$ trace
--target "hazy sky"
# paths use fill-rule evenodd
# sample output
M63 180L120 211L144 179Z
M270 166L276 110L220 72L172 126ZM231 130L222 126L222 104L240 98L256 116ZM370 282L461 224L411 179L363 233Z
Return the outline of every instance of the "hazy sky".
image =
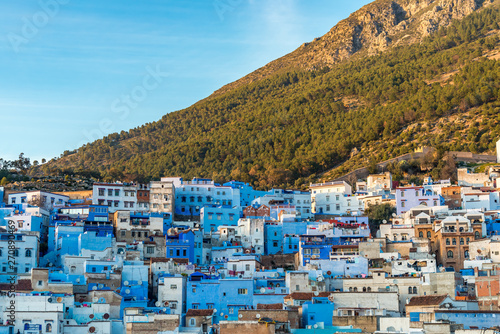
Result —
M365 0L175 0L85 0L31 0L27 1L3 1L0 8L0 158L15 159L21 151L33 160L58 156L65 150L71 150L107 134L129 129L161 118L164 114L187 107L221 87L294 50L302 44L324 34L339 21L371 1Z

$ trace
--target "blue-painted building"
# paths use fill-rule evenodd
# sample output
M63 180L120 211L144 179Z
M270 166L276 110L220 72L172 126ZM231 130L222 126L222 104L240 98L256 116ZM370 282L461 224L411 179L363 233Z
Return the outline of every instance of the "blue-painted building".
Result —
M113 235L100 236L95 232L91 232L87 231L79 235L78 244L79 254L81 254L82 250L99 251L103 251L108 248L113 248Z
M279 223L266 223L264 227L265 239L264 250L264 254L268 255L280 253L283 254L283 224Z
M489 236L500 235L500 219L496 219L486 218L485 221L487 232L487 236Z
M189 280L187 281L186 296L186 310L191 309L213 309L220 310L220 301L219 297L220 293L220 285L219 276L202 274L204 273L195 272L189 276Z
M79 242L80 235L84 232L83 224L75 225L58 224L55 228L54 235L54 239L55 243L54 248L56 258L54 264L59 267L62 265L62 260L65 255L73 255L77 256L80 255Z
M186 229L188 230L181 231L175 234L167 235L166 244L166 258L187 259L191 263L201 264L203 261L202 255L203 249L203 235L201 230Z
M464 325L464 329L485 329L494 327L498 327L500 323L500 311L484 311L476 310L472 311L460 310L435 310L435 320L445 320L453 322Z
M4 199L4 187L0 186L0 209L2 206L3 208L5 204Z
M228 186L234 189L239 189L240 193L240 208L244 208L251 205L252 201L267 194L271 194L273 191L262 191L256 190L247 183L242 182L238 181L229 181L231 182L224 183L223 186Z
M329 301L327 297L313 297L311 301L307 301L302 304L302 323L305 327L309 326L313 326L318 323L324 323L324 326L332 326L332 318L334 310L335 310L334 303Z
M186 181L181 178L162 178L162 180L167 180L173 183L175 190L175 214L183 216L190 216L199 217L202 207L209 206L220 206L227 208L240 207L240 189L229 186L222 186L209 179L198 178L194 178L190 181Z
M237 226L239 218L243 217L242 216L240 208L230 208L219 206L206 206L200 209L200 224L203 229L205 234L209 234L211 232L217 232L220 226L226 225L229 226Z

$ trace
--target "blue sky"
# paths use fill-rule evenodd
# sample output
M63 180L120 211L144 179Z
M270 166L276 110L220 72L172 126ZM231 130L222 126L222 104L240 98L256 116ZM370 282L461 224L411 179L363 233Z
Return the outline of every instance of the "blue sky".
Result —
M339 21L369 2L365 0L352 0L348 2L336 0L149 0L145 1L129 0L42 0L2 2L0 10L0 158L15 159L21 151L32 160L59 156L64 150L72 150L87 142L111 133L129 129L161 118L164 114L190 106L219 88L292 51L302 44L324 34Z

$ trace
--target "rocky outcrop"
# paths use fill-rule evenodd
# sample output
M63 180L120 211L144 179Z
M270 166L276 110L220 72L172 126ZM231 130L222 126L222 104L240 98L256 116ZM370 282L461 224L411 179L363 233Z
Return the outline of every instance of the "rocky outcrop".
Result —
M315 69L333 65L355 56L368 56L383 52L397 45L405 45L417 42L441 27L446 27L455 19L460 19L498 0L377 0L365 6L340 22L323 36L301 46L293 52L272 62L237 81L223 87L213 94L217 95L237 87L269 76L281 70L289 68L298 68Z

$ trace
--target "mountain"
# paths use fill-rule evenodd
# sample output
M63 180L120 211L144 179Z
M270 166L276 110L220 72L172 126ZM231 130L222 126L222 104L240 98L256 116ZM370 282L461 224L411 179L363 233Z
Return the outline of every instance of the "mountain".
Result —
M210 177L220 181L234 179L250 182L259 189L277 186L300 186L317 179L318 175L340 164L338 172L412 151L420 145L434 146L441 150L467 150L482 152L493 150L496 139L500 134L499 102L500 86L499 43L500 1L460 0L376 0L340 22L325 35L237 81L222 88L209 97L183 110L167 114L158 121L124 132L112 134L36 168L33 173L100 173L103 178L135 180L157 178L165 175ZM359 153L351 158L351 152L355 147Z

